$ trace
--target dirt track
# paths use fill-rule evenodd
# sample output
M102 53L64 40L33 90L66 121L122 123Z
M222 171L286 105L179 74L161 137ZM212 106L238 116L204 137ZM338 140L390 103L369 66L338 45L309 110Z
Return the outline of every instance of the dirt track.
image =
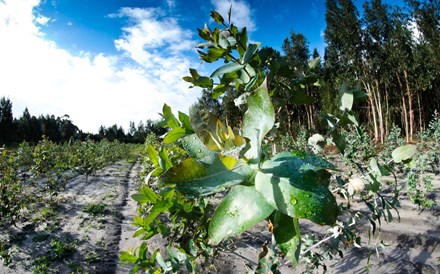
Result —
M58 196L55 213L47 215L34 225L36 217L43 215L38 207L34 216L29 216L28 221L18 224L19 229L15 228L8 232L12 236L10 249L13 262L10 268L0 265L0 273L32 273L36 258L51 256L51 239L58 239L67 243L75 243L74 251L63 259L50 261L47 269L49 273L127 273L131 268L118 266L118 254L120 250L133 249L139 245L138 239L133 239L132 236L136 228L129 224L136 213L136 203L129 198L137 186L137 177L141 169L141 165L119 162L100 171L86 182L84 176L79 176L68 182L66 190ZM430 210L420 211L402 196L400 213L401 222L394 221L390 224L383 223L380 234L382 240L390 244L387 248L379 250L380 258L376 258L375 251L371 249L370 268L371 273L440 273L440 206ZM255 266L261 245L271 239L263 222L252 230L241 235L235 249L222 252L215 262L215 268L203 268L203 272L236 273L243 273ZM363 247L359 249L355 248L346 251L344 259L328 263L328 273L367 273L367 237L363 237ZM303 233L315 231L322 236L326 229L315 225L307 221L301 220L301 229ZM103 214L94 215L84 211L86 206L92 203L105 205ZM305 269L301 267L295 270L286 264L281 270L285 273L303 273ZM438 175L434 180L434 188L438 196L440 188L440 179ZM163 244L163 239L156 239L155 243L150 244L152 249ZM5 231L0 231L0 237L5 237Z

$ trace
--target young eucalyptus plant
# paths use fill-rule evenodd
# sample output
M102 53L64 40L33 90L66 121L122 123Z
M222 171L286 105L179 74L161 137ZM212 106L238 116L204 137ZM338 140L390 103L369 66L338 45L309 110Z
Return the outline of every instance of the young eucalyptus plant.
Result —
M262 221L267 221L272 238L271 245L264 247L257 270L276 270L278 264L270 259L276 249L296 267L300 258L301 242L300 219L307 219L319 225L338 226L337 217L342 213L334 195L329 188L332 171L338 170L335 166L320 156L298 151L282 152L269 157L264 148L264 140L274 127L276 118L271 96L279 89L286 89L294 95L296 102L301 103L309 101L303 87L309 84L319 85L319 79L270 59L265 51L260 51L260 43L248 43L246 28L240 30L232 24L226 22L220 14L214 11L210 15L219 26L212 30L206 26L198 31L199 35L205 42L198 45L200 58L209 63L222 59L225 63L209 76L201 76L195 69L190 69L190 75L182 78L195 86L212 89L214 98L218 98L228 89L232 88L241 95L235 103L246 105L247 109L244 115L241 128L232 127L212 114L190 109L189 116L180 112L177 119L168 105L163 106L163 126L169 128L159 152L150 145L147 149L147 154L154 168L146 178L148 185L144 185L138 194L131 196L141 204L141 214L133 220L139 228L135 235L147 240L157 234L170 237L167 250L169 261L164 260L158 248L149 258L145 242L134 252L121 252L121 260L135 265L133 272L147 268L151 273L157 270L177 272L184 264L189 271L194 271L194 262L199 255L212 256L212 248L221 245L222 241L247 231ZM341 93L341 116L326 115L337 147L343 150L343 140L338 139L337 128L344 124L357 123L350 109L357 93L345 88ZM176 144L185 151L177 157L170 156L165 146ZM161 213L169 214L172 231L165 229ZM211 201L214 196L222 199L217 206ZM407 160L412 156L404 154L401 160ZM312 60L309 65L313 67L319 60ZM336 228L335 237L342 233ZM285 77L282 82L276 77Z

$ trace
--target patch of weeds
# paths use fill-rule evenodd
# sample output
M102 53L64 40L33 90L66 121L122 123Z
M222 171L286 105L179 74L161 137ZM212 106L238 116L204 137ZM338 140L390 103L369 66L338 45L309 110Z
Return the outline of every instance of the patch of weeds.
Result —
M67 262L67 266L72 272L73 273L85 273L85 272L82 266L78 263L72 260L70 260Z
M104 199L108 199L112 200L116 198L117 196L118 198L118 193L117 193L111 192L113 193L107 193L105 197L104 198Z
M50 263L47 256L42 256L35 259L34 262L33 272L36 273L40 274L44 274L48 273L49 267L50 267Z
M32 239L33 242L42 242L46 240L50 237L50 234L41 234L34 236Z
M5 242L4 241L0 241L0 258L5 266L8 266L12 261L9 250L10 246Z
M51 240L51 258L58 260L64 259L66 258L75 252L77 246L75 241L70 243L63 242L61 239L57 239L55 238Z
M54 221L48 224L47 225L45 229L47 231L52 233L57 231L60 230L60 221L59 219L55 219Z
M88 204L84 207L83 211L90 214L94 216L103 215L106 211L106 205L103 204L91 203L89 204Z
M96 242L96 245L100 247L105 247L106 246L106 242L105 242L104 238L101 238L100 240Z
M59 215L55 212L53 208L49 207L45 207L40 210L39 214L35 214L37 215L33 218L32 219L32 223L36 224L36 225L40 224L49 220L54 220L58 219Z
M94 251L88 251L86 254L85 259L89 264L92 263L100 262L102 259L102 258L99 254L98 252Z

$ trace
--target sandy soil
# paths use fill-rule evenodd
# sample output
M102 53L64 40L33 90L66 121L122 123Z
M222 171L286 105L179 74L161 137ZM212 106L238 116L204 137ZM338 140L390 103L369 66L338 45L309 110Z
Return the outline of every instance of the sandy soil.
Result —
M141 242L131 237L137 228L129 224L136 213L136 204L129 196L136 191L138 174L141 170L141 165L119 162L100 171L86 182L84 176L79 176L69 181L65 191L57 197L57 204L54 208L53 213L45 214L43 208L39 209L24 222L18 224L18 228L13 228L8 231L0 229L0 240L8 237L11 244L10 251L13 262L8 268L0 264L0 273L33 273L38 258L51 257L47 266L48 273L128 273L131 267L119 265L118 251L136 248ZM394 221L390 224L383 223L379 236L390 246L378 250L380 257L376 257L376 251L367 245L367 236L363 237L363 248L349 248L344 254L344 258L328 263L328 273L367 273L369 269L371 273L440 273L440 206L429 210L421 211L407 201L403 193L400 212L401 222ZM244 273L255 266L263 243L271 240L265 224L262 223L249 232L244 233L240 236L233 249L222 251L212 267L205 266L199 271L203 273ZM74 243L73 251L61 259L53 259L52 238L65 243ZM316 232L320 237L324 237L326 228L315 225L305 220L301 220L301 229L303 233ZM105 205L103 214L94 215L84 211L86 206L92 203ZM304 266L294 270L289 263L281 268L282 273L305 273ZM150 241L149 247L151 251L160 246L164 246L165 240L156 237ZM434 181L435 193L438 197L440 189L440 176L435 176ZM368 264L368 250L372 253ZM368 230L367 225L360 229Z

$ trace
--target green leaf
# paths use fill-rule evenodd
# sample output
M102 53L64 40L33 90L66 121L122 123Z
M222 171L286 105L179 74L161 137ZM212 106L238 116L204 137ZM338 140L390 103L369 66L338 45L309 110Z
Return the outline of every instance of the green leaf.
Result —
M223 93L227 90L228 86L224 84L220 84L218 85L213 89L212 98L215 99L219 98L219 97L224 94Z
M190 122L189 116L186 114L179 111L178 114L179 119L183 127L188 131L193 131L192 126Z
M159 201L159 197L152 189L145 185L143 185L140 190L141 194L145 195L149 200L150 201L154 203L157 202L158 199Z
M143 225L144 227L150 225L150 223L154 221L157 217L158 216L162 213L169 211L169 209L173 206L173 202L169 200L161 200L163 201L159 201L153 205L149 211L148 215L146 217L143 221Z
M129 253L130 252L122 251L119 253L120 255L119 259L122 261L124 261L132 264L136 264L138 260L138 257Z
M406 161L410 159L416 154L417 150L417 149L416 145L409 144L396 148L397 149L393 150L392 155L393 160L395 163L399 163L403 161Z
M216 245L226 238L232 236L237 235L247 230L260 222L269 216L273 212L274 208L264 200L264 199L256 190L254 186L244 186L238 185L232 189L215 210L208 229L209 243L213 245Z
M213 86L213 80L211 78L204 76L202 76L198 78L192 83L196 86L203 88L212 88Z
M214 20L215 22L219 24L223 24L224 23L224 19L223 18L219 13L215 11L211 11L211 16Z
M187 135L188 135L188 131L185 129L181 127L175 127L170 131L168 132L163 140L164 143L167 144L171 144L175 142L181 138Z
M249 44L249 45L245 53L244 54L242 63L245 64L249 62L254 56L258 50L260 43L256 43L254 44Z
M147 203L151 201L148 196L147 196L143 194L134 194L130 196L132 197L131 198L139 203Z
M270 161L266 161L261 167L264 172L275 173L279 176L293 178L291 177L301 176L308 171L318 171L328 169L332 170L336 170L336 167L331 163L320 157L315 155L311 155L301 151L292 151L290 152L282 152L275 155ZM322 186L328 187L328 184Z
M164 113L162 114L164 119L165 120L160 123L165 127L172 128L172 129L176 127L180 127L180 123L179 122L172 112L171 109L171 107L166 104L164 104L162 112Z
M272 220L273 226L273 233L277 244L280 249L289 260L293 263L294 267L298 265L300 250L301 243L300 234L299 222L298 218L293 218L282 213L278 211L276 211L273 216Z
M220 48L210 48L209 50L208 48L207 54L204 55L200 58L203 60L209 63L215 62L216 61L220 58L228 54L228 50Z
M187 153L189 157L199 159L205 158L208 156L212 156L216 153L207 148L196 134L192 134L182 138L181 140L183 147Z
M348 89L344 84L341 88L340 97L340 109L343 111L351 111L353 104L354 100L354 96L352 92L353 91L348 90Z
M172 167L173 165L169 159L167 150L163 147L161 147L161 149L159 153L159 165L162 170L165 171Z
M215 154L199 161L191 158L186 159L163 174L159 179L159 184L175 184L177 190L186 195L191 196L202 196L222 191L232 186L246 181L252 173L252 169L242 161L238 161L234 158L229 156L221 156Z
M147 154L147 155L149 159L153 164L155 167L159 167L159 158L158 153L154 147L150 144L149 143L146 150Z
M223 74L232 72L237 71L245 67L244 66L244 65L236 63L232 63L225 65L217 69L212 73L210 77L213 78L219 76Z
M244 115L243 126L243 136L248 138L250 141L250 149L245 153L245 157L253 164L259 163L261 158L262 152L261 144L265 135L272 129L275 121L275 115L273 106L267 88L267 79L265 79L263 83L247 98L248 108Z
M303 176L300 180L297 173L288 171L289 167L282 167L276 171L287 174L291 173L292 178L282 177L277 174L258 172L255 179L255 187L264 197L268 202L282 213L295 218L305 218L319 224L333 225L339 212L334 195L325 187L312 176L313 171L308 171L308 176Z
M210 33L208 29L204 28L203 30L199 29L197 29L199 35L203 40L208 41L212 41L212 37L211 39Z

